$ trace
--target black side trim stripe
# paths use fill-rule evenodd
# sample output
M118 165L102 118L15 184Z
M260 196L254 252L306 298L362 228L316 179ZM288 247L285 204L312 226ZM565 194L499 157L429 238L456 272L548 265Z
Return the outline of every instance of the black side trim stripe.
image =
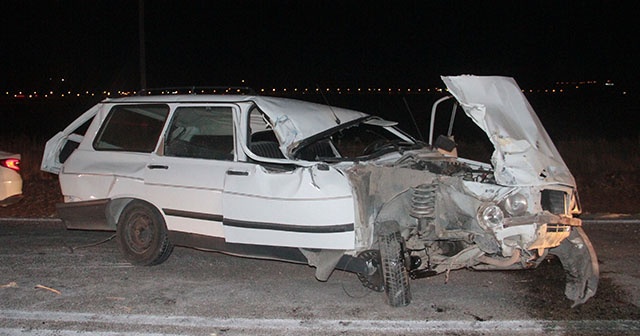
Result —
M164 215L203 220L221 222L226 226L242 228L269 230L310 233L332 233L349 232L354 231L354 223L334 225L316 225L312 226L308 225L297 225L273 223L256 222L224 219L222 215L194 212L163 208Z
M172 209L168 209L162 208L163 212L168 216L184 217L187 218L212 221L223 222L223 216L221 215L186 211Z
M296 225L272 223L255 222L235 220L227 219L223 219L223 225L233 227L255 229L270 230L309 233L337 233L354 231L354 223L349 224L312 226L306 225Z

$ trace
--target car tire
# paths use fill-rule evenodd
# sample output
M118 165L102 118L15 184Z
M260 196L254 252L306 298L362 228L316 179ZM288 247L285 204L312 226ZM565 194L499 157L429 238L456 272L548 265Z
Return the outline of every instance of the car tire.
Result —
M125 208L119 218L117 225L116 233L120 249L126 259L131 263L135 265L151 266L159 264L165 261L171 254L173 247L168 238L168 231L164 219L155 207L145 202L139 201L132 201Z
M384 282L384 287L389 305L396 307L407 306L411 301L411 296L408 272L405 264L404 249L403 250L404 240L398 230L390 233L383 233L378 235L378 241L380 252L381 264Z

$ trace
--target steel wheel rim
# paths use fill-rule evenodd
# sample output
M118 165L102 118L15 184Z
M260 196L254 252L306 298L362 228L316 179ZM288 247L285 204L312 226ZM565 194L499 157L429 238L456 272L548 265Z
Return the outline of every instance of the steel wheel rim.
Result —
M126 237L128 246L136 253L143 253L151 247L155 233L155 231L152 218L145 214L137 214L132 217L127 226L127 233Z

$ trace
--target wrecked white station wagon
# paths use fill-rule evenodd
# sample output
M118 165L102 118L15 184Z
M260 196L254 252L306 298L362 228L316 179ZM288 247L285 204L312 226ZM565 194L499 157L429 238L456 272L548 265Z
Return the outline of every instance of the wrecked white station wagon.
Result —
M478 270L510 270L534 268L549 254L559 257L566 272L566 296L578 305L595 294L599 277L596 255L576 216L580 212L575 181L515 80L503 77L458 76L441 78L466 115L486 133L495 149L490 164L458 158L452 137L433 138L433 117L428 145L397 129L395 123L360 112L283 98L239 95L180 95L146 96L107 99L93 107L47 142L41 169L58 175L65 202L57 208L68 229L115 230L123 254L133 264L152 265L165 261L175 245L203 248L238 255L305 263L316 267L316 277L324 282L336 268L356 273L364 286L377 291L385 291L390 306L403 306L411 302L410 280L462 268ZM452 97L444 97L434 104L433 114L440 103Z

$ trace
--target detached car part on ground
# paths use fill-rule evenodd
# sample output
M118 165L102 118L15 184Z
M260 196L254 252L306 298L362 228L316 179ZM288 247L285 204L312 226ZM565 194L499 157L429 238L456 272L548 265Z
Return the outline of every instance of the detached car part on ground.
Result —
M499 77L458 76L442 78L455 100L444 97L435 104L433 113L443 101L457 102L467 116L485 132L495 149L490 164L458 158L452 138L442 137L433 142L433 121L428 144L420 142L396 128L396 123L351 110L282 98L235 95L194 95L148 96L108 99L96 105L47 142L41 169L58 174L65 201L57 210L69 229L116 230L122 252L133 264L152 265L165 261L175 245L196 247L238 255L303 263L316 267L316 277L324 282L336 268L355 273L366 288L386 292L390 306L405 306L411 301L410 280L463 268L479 270L510 270L535 268L550 254L558 256L566 272L566 295L577 306L595 294L599 277L596 255L576 216L580 211L575 181L514 79Z
M22 189L22 178L20 174L20 164L21 158L20 154L17 154L0 151L0 206L5 207L16 203L23 198Z

